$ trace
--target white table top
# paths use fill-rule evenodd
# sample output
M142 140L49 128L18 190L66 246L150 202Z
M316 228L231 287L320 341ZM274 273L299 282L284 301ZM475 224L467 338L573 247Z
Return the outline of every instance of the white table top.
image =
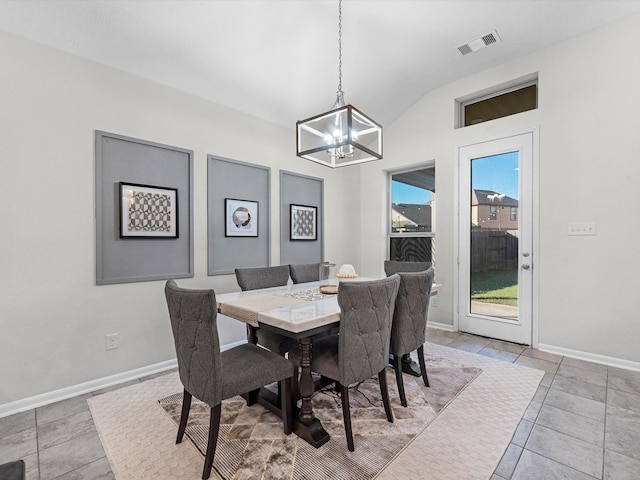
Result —
M340 317L340 311L337 301L336 295L325 295L318 299L310 300L295 297L291 295L318 290L320 283L315 281L310 283L292 284L286 286L217 295L218 310L224 314L255 325L257 323L250 320L251 315L245 317L241 311L236 312L230 309L236 306L245 310L247 314L253 313L258 322L276 327L296 333L337 322ZM269 308L278 304L284 305L276 308Z
M221 313L256 326L260 323L280 328L294 333L298 333L338 322L340 318L340 311L337 301L337 295L325 295L318 299L311 300L300 298L304 292L310 293L318 290L320 282L311 282L249 291L228 293L216 295L218 309ZM340 279L340 282L355 280L360 281L375 280L371 278L358 277L353 279ZM441 286L435 283L431 293L437 292Z

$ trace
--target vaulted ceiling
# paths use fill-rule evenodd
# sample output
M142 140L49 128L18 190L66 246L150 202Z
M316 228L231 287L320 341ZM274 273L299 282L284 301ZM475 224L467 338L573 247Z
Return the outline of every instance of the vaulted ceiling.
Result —
M333 105L338 84L338 0L282 0L136 1L0 0L0 31L1 29L292 128L296 121L327 110ZM468 1L370 0L344 0L342 5L343 89L347 100L386 127L427 92L443 84L584 33L628 16L640 14L640 1L600 0L472 0ZM490 32L497 32L498 42L463 57L457 47Z

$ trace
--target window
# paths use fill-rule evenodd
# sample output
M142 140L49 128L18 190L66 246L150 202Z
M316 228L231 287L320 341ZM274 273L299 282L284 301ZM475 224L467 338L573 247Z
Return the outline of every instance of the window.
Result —
M490 220L495 220L497 219L498 211L498 207L496 206L490 206Z
M511 207L510 212L510 220L513 221L517 221L517 207Z
M537 74L518 79L457 99L458 111L457 127L465 127L535 109L538 107L538 87Z
M433 262L433 257L435 242L436 197L435 192L435 165L431 164L421 168L390 174L390 196L391 202L389 210L389 259L403 261L424 261Z

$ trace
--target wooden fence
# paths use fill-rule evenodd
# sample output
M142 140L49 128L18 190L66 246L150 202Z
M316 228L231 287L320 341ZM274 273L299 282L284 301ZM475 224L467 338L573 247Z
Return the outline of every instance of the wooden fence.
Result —
M478 229L471 232L471 268L472 272L477 272L496 269L510 269L517 268L518 264L518 230L512 230L508 231L502 230L496 230Z

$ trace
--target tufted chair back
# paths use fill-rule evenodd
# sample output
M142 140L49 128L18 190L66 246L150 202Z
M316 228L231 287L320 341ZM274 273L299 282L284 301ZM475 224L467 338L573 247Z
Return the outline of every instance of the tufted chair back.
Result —
M320 263L314 263L310 264L301 264L293 265L293 264L289 266L291 278L294 284L310 282L317 281L319 280L319 269Z
M252 290L287 285L289 278L289 265L283 265L281 266L251 268L239 268L235 269L236 279L242 291Z
M417 272L426 270L431 267L431 262L423 262L401 261L384 261L384 267L385 273L388 277L396 273L407 272Z
M400 282L392 324L390 348L390 353L401 356L418 349L425 341L425 333L430 295L434 277L434 268L430 268L421 272L399 273Z
M246 291L287 285L289 278L289 265L252 268L237 268L235 271L237 282L242 291ZM257 329L255 341L270 350L284 356L289 349L292 348L290 339L274 332ZM247 329L252 329L248 325ZM294 346L298 343L293 342Z
M338 302L341 310L340 329L338 349L339 376L338 381L344 386L364 380L376 375L383 370L388 363L390 331L400 279L397 274L381 280L361 282L341 282L338 291Z
M182 383L187 391L204 402L212 406L219 404L222 400L221 364L219 338L217 328L217 305L214 290L201 290L181 289L172 279L165 284L165 292L171 323L177 356L179 376Z

